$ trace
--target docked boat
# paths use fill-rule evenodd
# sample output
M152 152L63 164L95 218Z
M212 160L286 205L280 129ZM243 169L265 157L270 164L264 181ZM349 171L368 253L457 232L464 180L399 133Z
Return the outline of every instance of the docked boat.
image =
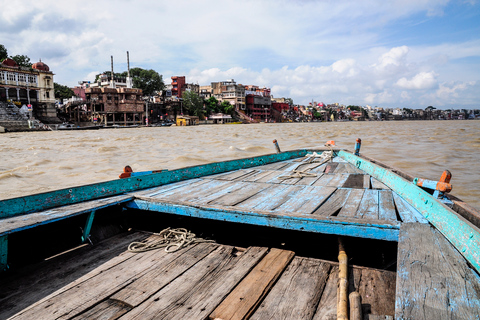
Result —
M363 155L358 140L354 152L336 148L332 142L325 147L279 152L267 155L208 164L167 171L134 172L126 167L121 179L0 201L0 267L4 270L0 281L0 319L327 319L478 319L480 307L480 213L451 194L450 173L446 171L436 182L414 177Z

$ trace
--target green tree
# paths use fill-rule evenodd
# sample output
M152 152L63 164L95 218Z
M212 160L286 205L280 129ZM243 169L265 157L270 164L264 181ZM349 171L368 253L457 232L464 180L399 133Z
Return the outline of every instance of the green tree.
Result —
M96 75L95 80L94 82L98 82L100 80L100 76L104 74L107 75L107 76L110 81L111 75L111 71L106 71L102 73ZM122 75L124 74L122 73L114 73L114 76L119 78L122 77L126 77Z
M207 114L216 113L220 112L218 100L213 96L211 97L205 101L206 110Z
M11 57L11 59L15 61L19 66L31 68L32 66L32 62L31 64L30 59L28 56L24 55L16 55Z
M227 101L225 100L221 102L220 107L220 111L225 114L228 114L233 115L235 109L233 105L232 105Z
M1 63L4 59L8 58L8 53L6 47L4 45L0 44L0 61Z
M291 98L287 98L286 97L285 102L289 104L291 108L293 105L293 99Z
M138 67L130 69L130 74L133 80L133 86L136 88L142 89L144 96L150 96L154 95L158 91L163 90L165 86L161 75L156 71L151 69L147 70ZM120 76L126 77L128 74L128 72L123 72Z
M424 109L426 110L432 110L436 109L436 108L432 106L429 106Z
M183 104L184 110L186 110L187 111L189 115L195 116L203 118L203 100L196 92L192 91L185 91L182 95L183 100Z
M54 82L54 90L55 98L60 99L58 100L63 101L63 99L68 99L75 95L72 89L64 85L59 84Z

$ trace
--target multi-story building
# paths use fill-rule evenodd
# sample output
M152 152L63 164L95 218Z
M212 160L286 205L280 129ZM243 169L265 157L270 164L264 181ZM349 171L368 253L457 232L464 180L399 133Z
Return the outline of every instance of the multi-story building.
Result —
M33 64L31 68L23 67L18 66L14 60L7 58L0 65L0 101L11 101L19 105L26 105L31 107L35 116L39 117L43 120L50 119L56 119L53 73L46 64L41 61Z
M182 94L185 90L185 85L186 83L185 76L173 76L171 77L172 81L172 84L171 82L172 88L171 87L172 93L172 98L178 98L178 99L182 98Z
M101 75L99 81L85 89L86 105L78 105L74 108L70 108L71 119L78 123L84 122L108 125L134 125L146 123L147 114L145 111L145 103L141 89L132 88L133 83L130 74L129 62L128 65L128 76L125 78L115 77L113 70L113 56L112 59L112 70L109 77L106 75Z
M245 88L242 84L237 84L233 79L229 81L217 82L212 82L211 84L213 96L219 101L228 101L231 105L235 106L235 110L245 110Z
M245 86L246 104L246 113L252 118L256 120L261 120L268 121L271 117L271 108L272 104L271 97L271 92L269 88L262 88L253 85Z
M212 86L210 85L206 86L200 86L199 89L199 95L204 99L209 99L212 95L213 93Z

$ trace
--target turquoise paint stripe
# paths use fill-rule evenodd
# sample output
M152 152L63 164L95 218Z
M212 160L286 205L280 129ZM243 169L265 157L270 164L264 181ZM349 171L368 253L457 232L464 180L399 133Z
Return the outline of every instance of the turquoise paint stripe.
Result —
M8 256L8 236L6 235L2 235L4 236L0 236L0 273L8 268L7 260Z
M434 198L428 193L417 186L389 170L376 165L366 160L344 151L340 150L337 155L353 165L374 177L389 187L396 192L405 200L414 207L434 226L438 229L478 272L480 272L480 235L479 230L467 221L459 216L452 210Z
M390 241L398 241L399 230L398 226L386 225L365 224L354 222L349 222L325 219L318 219L306 217L271 214L245 211L231 210L227 210L215 208L195 207L158 202L153 202L141 199L136 199L125 204L130 208L186 216L216 220L246 224L272 227L292 230L305 231L326 234L331 234L372 239L376 239Z
M88 240L93 222L95 214L95 210L91 212L90 213L87 218L87 219L83 233L82 240L82 242L86 242Z
M307 153L306 149L299 150L242 159L213 163L157 173L145 176L114 180L105 182L82 186L63 189L51 192L43 193L0 201L0 218L10 217L23 214L49 209L55 207L96 199L149 188L193 178L240 169L248 168L275 162L287 160L295 158L302 157Z

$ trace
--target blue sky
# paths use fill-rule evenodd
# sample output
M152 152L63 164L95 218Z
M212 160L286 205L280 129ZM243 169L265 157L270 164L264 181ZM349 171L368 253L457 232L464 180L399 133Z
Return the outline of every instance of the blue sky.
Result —
M298 104L306 104L311 101L389 107L423 108L432 105L440 109L453 108L480 108L480 5L478 1L416 0L387 1L381 0L346 1L284 0L200 1L131 1L127 0L107 1L54 1L46 0L28 1L16 0L13 6L10 1L0 0L0 43L6 47L10 55L27 54L34 63L40 59L50 66L58 83L74 87L79 80L93 80L95 74L110 69L110 56L114 55L114 70L118 72L126 71L126 51L130 52L130 66L153 69L160 73L167 83L173 75L185 75L189 83L207 85L211 82L233 79L238 83L270 87L275 97L290 97Z

